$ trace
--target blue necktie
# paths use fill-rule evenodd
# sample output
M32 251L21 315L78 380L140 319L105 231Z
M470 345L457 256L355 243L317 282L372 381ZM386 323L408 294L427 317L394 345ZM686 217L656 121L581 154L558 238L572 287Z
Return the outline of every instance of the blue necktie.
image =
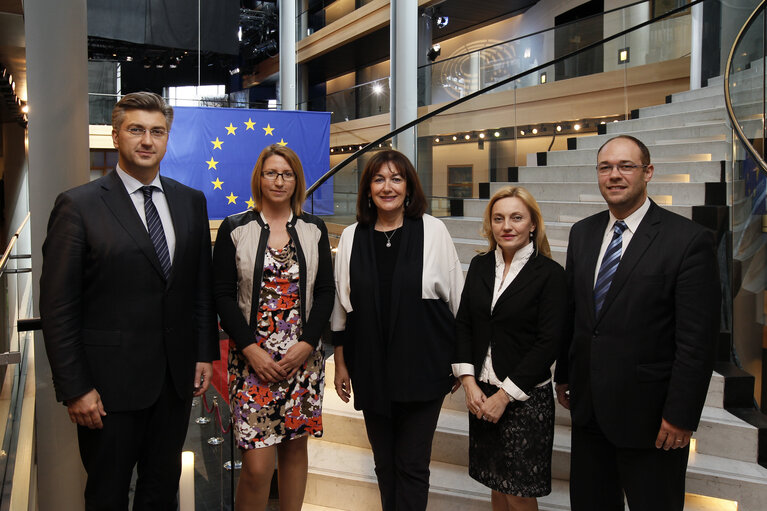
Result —
M616 221L613 227L613 237L604 255L598 274L596 283L594 287L594 297L596 314L598 315L602 307L613 278L621 259L622 243L622 235L627 226L624 221Z
M152 200L153 186L144 186L141 188L144 195L144 203L145 213L148 231L160 263L166 281L171 271L171 262L167 242L160 217Z

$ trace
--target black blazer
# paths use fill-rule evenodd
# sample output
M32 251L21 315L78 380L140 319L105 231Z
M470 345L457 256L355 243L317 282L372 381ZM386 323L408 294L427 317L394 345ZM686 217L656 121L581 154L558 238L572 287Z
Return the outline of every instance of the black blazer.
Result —
M557 365L556 378L557 383L569 383L572 419L575 425L585 425L593 416L609 440L618 447L644 448L653 446L663 418L679 427L695 431L702 411L713 366L720 314L720 285L714 238L711 232L687 219L659 207L653 202L622 257L599 316L595 315L593 290L597 259L609 217L607 210L576 223L571 230L567 258L568 286L573 322L564 342L564 351Z
M52 370L57 399L63 401L77 397L94 388L98 391L107 412L136 410L148 407L158 399L168 367L178 395L185 399L191 397L196 362L218 359L217 330L211 290L211 246L205 199L202 193L167 178L161 178L174 226L176 245L171 274L166 282L148 233L118 175L113 172L99 179L58 195L49 221L47 237L43 246L43 263L40 287L40 309L45 344Z
M539 384L551 376L550 369L559 352L561 338L567 315L566 282L564 269L557 263L542 255L533 255L499 298L492 312L491 307L495 277L495 252L473 257L466 279L456 320L457 326L457 352L453 362L473 364L477 377L487 355L488 345L492 345L492 359L493 369L501 382L507 377L527 395Z

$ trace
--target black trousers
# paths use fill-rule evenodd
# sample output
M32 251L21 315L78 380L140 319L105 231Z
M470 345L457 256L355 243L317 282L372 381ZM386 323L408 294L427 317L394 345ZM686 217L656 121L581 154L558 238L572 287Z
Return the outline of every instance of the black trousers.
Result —
M573 426L572 433L570 480L571 511L624 511L624 495L631 511L682 511L684 506L685 477L690 447L665 451L654 447L643 449L620 448L615 446L606 438L593 418L587 426Z
M137 465L138 477L135 490L133 505L133 511L176 511L178 486L181 470L181 452L186 435L191 409L191 397L185 401L179 397L166 370L166 379L158 400L149 408L143 410L122 412L111 412L107 409L107 415L102 418L103 426L101 430L78 426L78 437L81 459L88 475L85 492L86 511L128 510L128 495L133 469Z
M425 511L428 500L431 448L437 422L444 397L435 400L423 402L392 402L390 417L363 410L367 433L373 452L383 511Z

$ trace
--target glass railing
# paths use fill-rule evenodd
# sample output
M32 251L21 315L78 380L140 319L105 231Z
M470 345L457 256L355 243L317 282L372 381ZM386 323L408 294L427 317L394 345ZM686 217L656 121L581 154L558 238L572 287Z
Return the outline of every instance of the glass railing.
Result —
M390 109L390 81L388 77L375 80L323 96L319 96L298 104L298 110L319 111L326 111L331 113L331 123L347 121L354 119L389 113Z
M0 285L2 289L2 302L0 349L0 417L6 418L4 425L0 427L0 475L0 509L28 509L24 503L33 502L34 491L31 481L34 463L34 421L35 395L33 334L27 331L18 331L18 320L30 318L32 314L32 291L31 256L29 252L29 229L25 229L29 219L28 214L10 241L0 261ZM22 243L17 242L23 237Z
M649 20L653 2L640 2L553 28L490 45L487 40L461 46L448 55L418 69L418 106L441 104L461 98L504 80L504 85L490 91L497 93L620 69L625 69L678 59L690 54L691 26L689 11L681 11L676 15L645 26L570 58L548 66L542 64L586 47L607 37L627 30ZM333 111L333 122L362 118L388 112L388 78L369 84L364 84L323 96L312 97L301 105L300 109ZM519 74L519 79L509 82L505 78ZM471 46L483 46L475 51ZM449 46L444 43L441 51Z
M756 396L763 412L767 412L767 378L763 348L764 310L752 307L756 300L760 304L767 289L767 165L765 161L765 113L767 109L765 102L765 33L767 22L764 8L766 2L761 2L737 38L729 57L725 79L725 92L733 128L732 166L730 227L732 234L732 249L728 256L727 267L733 283L725 295L727 315L733 319L731 353L733 361L756 379Z

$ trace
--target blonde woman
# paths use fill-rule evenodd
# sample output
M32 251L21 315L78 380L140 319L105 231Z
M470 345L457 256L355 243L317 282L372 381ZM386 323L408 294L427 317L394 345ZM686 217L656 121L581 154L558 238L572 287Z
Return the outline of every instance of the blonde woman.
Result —
M491 198L484 215L483 234L488 240L488 251L473 258L467 274L457 318L457 352L453 365L453 374L461 380L470 414L469 441L469 475L491 489L492 510L538 510L536 498L551 492L551 462L554 426L554 406L550 368L557 356L566 316L566 282L564 269L550 258L550 250L540 209L532 195L522 187L505 187Z

